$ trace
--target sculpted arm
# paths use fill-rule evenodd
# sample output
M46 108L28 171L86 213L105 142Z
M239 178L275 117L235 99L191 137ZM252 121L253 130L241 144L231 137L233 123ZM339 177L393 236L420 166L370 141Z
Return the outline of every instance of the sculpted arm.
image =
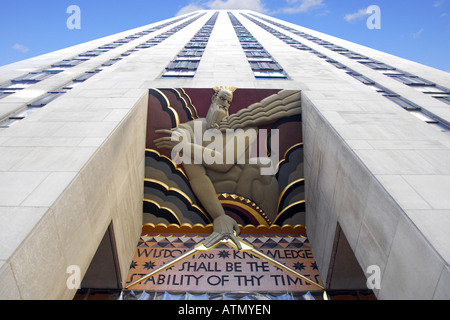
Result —
M214 232L209 236L205 242L205 246L210 247L225 237L231 238L240 249L241 247L240 243L235 237L240 234L240 230L236 221L230 217L226 215L216 193L215 188L211 180L206 173L206 167L214 167L225 172L231 168L234 164L229 165L219 164L203 165L205 160L201 157L201 164L190 163L182 162L194 193L203 205L206 211L210 214L214 221ZM165 137L154 140L157 148L167 148L173 151L179 144L179 140L171 138L177 130L157 130L156 133L170 135L170 137ZM186 141L184 148L185 157L187 149L191 154L190 160L195 160L195 154L199 152L202 156L204 151L214 152L214 150L206 148L200 145ZM186 136L184 140L189 140Z
M301 112L301 94L296 91L283 90L263 100L237 112L233 115L229 116L227 120L219 124L222 131L229 129L246 128L250 126L258 126L274 122L279 119L300 114Z

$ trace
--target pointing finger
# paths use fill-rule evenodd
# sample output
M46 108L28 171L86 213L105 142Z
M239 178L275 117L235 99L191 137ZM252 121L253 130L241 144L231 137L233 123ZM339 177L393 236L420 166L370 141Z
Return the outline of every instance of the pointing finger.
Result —
M238 250L242 250L242 246L240 242L237 237L233 234L230 235L231 240L235 243L238 249Z
M217 243L222 240L223 237L222 236L220 233L215 232L209 236L205 241L204 243L205 247L209 248L216 244Z

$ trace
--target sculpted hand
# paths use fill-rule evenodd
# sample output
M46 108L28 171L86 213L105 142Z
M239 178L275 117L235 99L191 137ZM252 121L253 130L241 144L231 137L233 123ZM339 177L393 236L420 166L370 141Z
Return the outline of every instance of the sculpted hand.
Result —
M220 241L226 238L231 239L241 251L242 247L237 237L240 233L240 229L236 221L232 218L226 215L222 215L214 219L214 232L205 240L204 245L208 248L214 245Z
M157 148L163 148L171 150L177 145L178 145L181 135L182 136L179 131L178 132L176 127L175 129L167 130L163 129L161 130L155 130L155 133L160 134L167 135L167 137L163 137L158 139L155 139L154 142Z

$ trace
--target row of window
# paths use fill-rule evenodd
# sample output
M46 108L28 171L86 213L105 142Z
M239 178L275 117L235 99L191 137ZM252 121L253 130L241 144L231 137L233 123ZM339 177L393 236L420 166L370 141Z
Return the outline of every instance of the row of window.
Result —
M446 130L450 130L449 126L427 114L421 107L393 92L385 88L363 75L359 73L315 50L284 34L245 14L241 14L245 17L275 36L284 41L293 47L301 50L308 51L315 54L337 68L342 70L364 84L372 88L385 97L428 123L437 125ZM334 51L350 54L347 49L336 46L333 44L318 38L306 34L302 32L264 18L259 18L261 19L293 33L301 36L316 43L330 48ZM371 62L365 59L365 63L374 68L377 68L385 70L392 70L391 67L379 63ZM411 81L410 85L419 85L413 83L414 79L421 84L423 79L416 77L409 80ZM396 77L401 77L405 75L397 73L392 73L391 76ZM436 87L435 85L427 81L426 85L429 86ZM354 58L360 59L361 55L355 53ZM442 99L448 99L448 97L442 97Z
M12 80L10 86L0 87L0 97L9 95L18 90L22 90L27 87L63 71L62 68L70 68L87 60L89 56L92 57L100 54L106 50L105 47L109 46L111 49L127 43L140 37L158 30L192 16L191 15L172 21L118 40L112 43L84 53L72 59L62 61L54 65L50 68L39 72L32 73ZM23 109L7 118L0 121L0 128L7 128L15 122L24 118L38 109L43 107L57 98L66 93L77 85L83 82L102 71L106 67L111 66L130 54L146 47L141 44L135 48L124 53L120 56L112 59L104 63L99 67L91 71L86 72L61 88L55 90L47 93L38 99L30 103ZM146 42L145 44L151 43L151 47L158 44L203 16L205 14L201 14Z
M289 79L283 69L263 47L250 33L231 12L228 12L229 17L242 47L248 59L250 66L253 71L255 78L260 79Z
M166 68L162 76L164 78L174 77L179 78L190 78L194 77L202 57L210 38L210 36L213 30L220 12L216 12L197 33L177 56Z
M177 19L137 33L120 39L108 44L103 45L95 49L84 52L73 58L69 59L65 59L52 65L44 70L33 72L15 79L11 80L9 84L0 87L0 99L1 99L15 93L52 76L74 67L90 59L98 56L106 52L114 49L132 41L161 29L170 25L178 22L193 15L189 15L189 16ZM103 64L102 67L110 66L120 60L122 58L115 58ZM157 37L158 39L152 43L152 46L163 40L165 37ZM89 77L90 73L87 73L74 81L79 81L83 78ZM149 47L147 43L136 47L138 49ZM126 56L137 50L129 50L121 56Z
M409 86L414 87L424 93L431 95L435 98L448 104L450 104L450 90L425 79L395 68L384 63L375 60L332 43L308 34L269 20L262 17L261 19L293 33L304 38L356 61L370 68L384 73L385 75L390 77ZM343 66L337 62L333 62L329 61L339 67ZM433 90L429 88L434 88ZM303 45L302 46L309 48Z

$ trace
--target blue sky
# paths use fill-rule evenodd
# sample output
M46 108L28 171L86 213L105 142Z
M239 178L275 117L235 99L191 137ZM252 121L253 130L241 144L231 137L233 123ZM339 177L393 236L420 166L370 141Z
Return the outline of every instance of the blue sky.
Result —
M170 18L178 14L200 9L251 9L300 25L411 60L442 70L450 72L450 0L165 0L57 0L16 0L3 2L0 11L0 66L50 52L77 44ZM366 25L368 17L363 11L371 5L377 5L381 11L381 29L369 30ZM70 15L66 12L69 5L77 5L81 10L81 29L69 30L65 24Z

